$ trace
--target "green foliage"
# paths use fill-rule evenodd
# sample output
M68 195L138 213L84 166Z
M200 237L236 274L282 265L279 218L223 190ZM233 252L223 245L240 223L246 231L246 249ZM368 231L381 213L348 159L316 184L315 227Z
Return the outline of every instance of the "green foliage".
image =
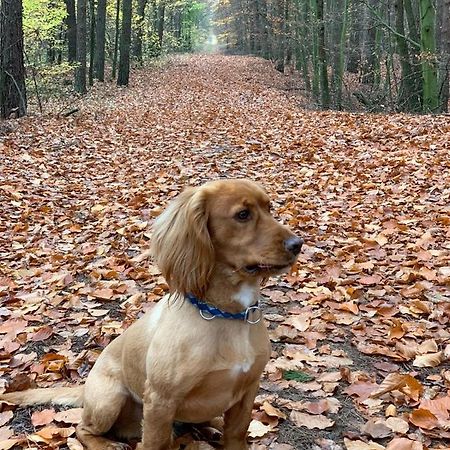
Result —
M300 382L308 382L313 380L315 378L310 375L304 372L293 370L288 370L283 373L283 379L288 380L288 381L292 380Z
M51 41L55 40L61 29L62 24L66 16L66 10L64 2L61 0L52 1L46 0L23 0L23 17L24 35L27 45L33 45L36 39L43 41Z
M37 66L28 66L27 69L28 74L27 83L27 91L30 95L31 102L33 101L37 92L41 100L46 101L50 99L67 95L72 91L72 87L73 73L75 65L64 62L64 63L52 65L47 64L36 67Z

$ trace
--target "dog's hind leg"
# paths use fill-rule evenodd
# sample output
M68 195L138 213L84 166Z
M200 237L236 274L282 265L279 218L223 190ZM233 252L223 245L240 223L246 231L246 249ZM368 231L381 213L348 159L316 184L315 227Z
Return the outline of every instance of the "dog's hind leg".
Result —
M112 429L118 417L128 398L128 393L126 389L119 378L120 374L112 368L104 364L100 364L93 368L87 380L84 393L82 421L78 426L76 431L78 439L85 445L88 450L123 450L129 447L125 444L117 443L103 436Z

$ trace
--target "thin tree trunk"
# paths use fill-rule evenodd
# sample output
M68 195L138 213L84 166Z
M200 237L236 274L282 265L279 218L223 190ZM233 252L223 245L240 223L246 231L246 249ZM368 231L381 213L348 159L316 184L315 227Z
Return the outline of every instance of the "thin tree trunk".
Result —
M76 11L75 4L75 0L65 0L67 15L65 19L65 22L67 29L66 33L68 46L68 62L76 62L77 37Z
M368 12L367 23L366 22L367 28L366 36L364 44L364 58L363 63L361 69L362 69L361 80L363 84L373 85L375 80L376 64L376 30L377 32L376 20L374 16L371 12ZM369 0L369 6L373 9L375 9L378 2L378 0Z
M285 61L285 43L286 39L285 32L285 15L284 0L277 0L276 4L277 12L277 20L278 24L277 29L277 43L275 67L279 72L284 73Z
M421 69L421 57L419 49L414 46L410 46L411 73L412 81L415 90L414 94L417 105L421 105L423 93L423 83ZM409 36L414 42L419 43L420 41L419 25L418 15L419 17L418 5L416 1L412 2L412 0L404 0L404 6L409 32ZM418 107L416 111L420 111Z
M413 71L410 62L408 44L405 38L404 17L404 7L403 0L396 0L395 4L396 14L396 38L401 67L401 76L397 101L397 109L401 111L407 111L412 112L417 111L420 106L416 95L413 77Z
M0 12L0 118L20 117L26 114L27 108L27 99L25 81L25 73L23 51L23 29L22 0L2 0Z
M123 0L122 7L122 22L120 44L120 51L119 66L117 84L120 86L127 86L129 82L130 64L130 56L131 34L132 12L132 0Z
M328 78L328 67L326 51L325 44L325 35L324 12L324 0L317 0L317 10L318 32L318 55L320 71L320 79L321 101L321 105L323 109L329 109L330 105L330 98Z
M90 56L89 65L89 71L88 75L89 85L92 86L94 77L94 68L95 46L96 46L95 39L95 31L96 27L95 14L95 0L89 0L90 8L90 34L89 38L90 46L89 58Z
M351 22L350 29L351 31L349 41L348 55L347 70L352 73L358 73L360 67L361 59L360 47L361 35L361 29L362 6L361 2L357 1L353 3L353 6L350 11L351 15Z
M441 47L440 72L440 108L441 112L448 112L449 92L450 50L450 0L442 0L442 24Z
M313 74L312 81L312 93L315 100L318 101L320 92L320 73L318 53L318 32L317 9L317 0L310 0L310 9L311 11L310 18L312 41L312 53L311 51L312 61Z
M104 81L105 63L105 43L106 21L106 0L98 0L97 8L96 27L96 44L95 51L94 70L95 78L102 82Z
M116 8L115 29L115 34L114 53L113 57L112 74L112 78L115 79L116 77L117 68L118 54L119 45L120 27L120 0L116 0Z
M76 92L83 94L87 93L86 82L86 71L87 67L86 62L86 30L87 26L86 21L86 0L78 0L77 3L77 66L75 70L75 82L74 87Z
M350 0L344 0L342 7L343 8L342 15L343 16L342 25L340 30L338 54L337 65L335 79L335 104L337 109L340 110L342 109L342 90L344 73L345 53L346 44L347 38L347 32L348 16L349 6Z
M142 44L144 27L145 15L145 9L147 4L147 0L138 0L137 9L137 27L134 40L133 47L133 54L142 64ZM180 33L179 32L178 26L176 32L176 34Z
M435 49L436 51L435 34L435 12L432 0L420 0L421 28L421 41L422 63L423 85L423 112L436 112L439 105L437 79L436 60Z
M163 40L164 32L165 10L165 6L166 6L164 1L165 0L161 1L158 7L158 30L157 28L158 34L158 40L161 51L162 49Z

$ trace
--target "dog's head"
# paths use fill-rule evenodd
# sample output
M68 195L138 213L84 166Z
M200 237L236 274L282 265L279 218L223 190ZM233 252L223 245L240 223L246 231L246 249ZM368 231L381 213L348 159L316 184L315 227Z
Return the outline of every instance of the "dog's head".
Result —
M201 297L207 288L209 279L215 264L225 265L244 280L256 277L264 278L268 276L285 270L294 263L303 243L302 239L298 237L274 219L270 212L270 199L258 184L247 180L220 180L210 182L196 188L189 188L174 200L155 222L152 243L152 249L155 260L171 288L184 294L189 292Z

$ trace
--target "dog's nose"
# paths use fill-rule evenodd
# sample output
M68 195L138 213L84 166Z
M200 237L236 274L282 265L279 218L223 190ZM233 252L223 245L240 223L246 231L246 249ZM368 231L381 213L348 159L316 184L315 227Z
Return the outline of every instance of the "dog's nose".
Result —
M292 236L284 241L284 246L286 250L295 255L297 255L301 250L303 243L304 245L304 240L301 238L297 236Z

